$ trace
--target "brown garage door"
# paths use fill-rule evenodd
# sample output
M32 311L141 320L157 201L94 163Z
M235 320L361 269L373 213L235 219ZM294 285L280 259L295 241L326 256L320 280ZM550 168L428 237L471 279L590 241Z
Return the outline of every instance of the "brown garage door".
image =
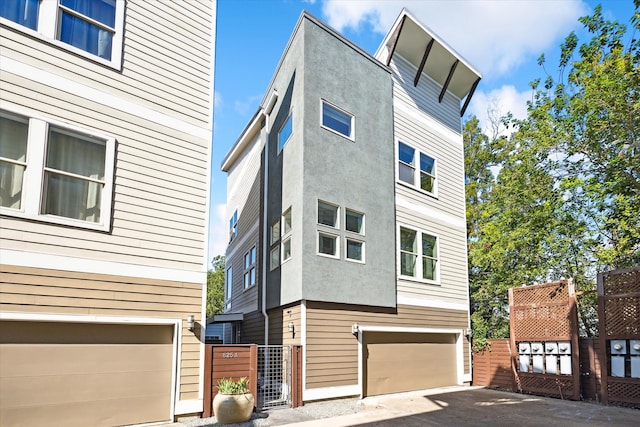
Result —
M457 384L456 354L455 334L441 334L365 332L364 337L364 385L363 389L366 396L416 390Z
M14 321L0 321L0 420L0 426L38 426L43 425L88 426L109 426L170 420L173 326L120 325Z

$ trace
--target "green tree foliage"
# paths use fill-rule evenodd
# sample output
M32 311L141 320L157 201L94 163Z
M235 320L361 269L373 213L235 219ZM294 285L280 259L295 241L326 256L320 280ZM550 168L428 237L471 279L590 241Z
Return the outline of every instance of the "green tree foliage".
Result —
M533 82L534 96L528 107L528 117L523 120L503 119L503 123L513 131L508 138L495 135L487 136L482 133L474 116L464 126L466 188L470 283L474 337L480 339L509 336L507 288L571 277L584 293L578 301L582 332L588 336L596 333L594 285L596 272L640 264L640 40L636 39L640 29L640 0L635 0L635 10L630 22L633 29L629 37L625 26L603 19L600 6L589 16L580 19L591 38L582 44L573 32L562 43L557 79L548 76L541 87L540 80ZM491 169L498 172L494 180Z
M207 317L217 314L223 313L224 309L224 283L225 261L225 256L219 255L212 260L212 269L208 270L207 275L207 290L206 313Z

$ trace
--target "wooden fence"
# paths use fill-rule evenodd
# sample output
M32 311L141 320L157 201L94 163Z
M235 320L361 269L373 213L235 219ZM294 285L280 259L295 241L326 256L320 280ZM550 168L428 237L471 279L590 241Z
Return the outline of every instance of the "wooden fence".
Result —
M483 386L511 391L517 391L515 368L512 364L512 355L509 338L490 340L490 347L484 351L473 353L473 385ZM595 338L581 338L579 342L580 352L580 364L581 396L583 400L601 401L600 387L602 382L600 374L601 370L599 352L599 340Z

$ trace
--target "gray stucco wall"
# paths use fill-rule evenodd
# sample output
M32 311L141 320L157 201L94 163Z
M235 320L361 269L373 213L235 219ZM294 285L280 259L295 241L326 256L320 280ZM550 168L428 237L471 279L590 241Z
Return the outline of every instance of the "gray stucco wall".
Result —
M279 98L270 118L267 221L269 226L290 206L292 211L291 258L268 274L267 308L271 308L304 299L320 301L390 307L396 306L395 254L394 157L392 92L392 79L388 70L311 19L303 19L282 60L269 91L278 90ZM340 206L341 228L331 231L339 236L340 255L338 259L317 255L318 226L317 221L317 203L320 199ZM365 213L365 263L346 261L344 218L345 207ZM355 115L355 141L321 127L321 98ZM278 132L290 112L293 116L293 133L281 152L278 151Z
M304 100L303 205L303 255L302 288L303 298L310 300L392 307L396 304L394 214L394 164L392 82L390 74L380 65L312 22L308 22L305 26ZM317 233L320 228L317 224L317 199L340 205L340 229L335 231L340 237L340 258L334 259L317 255ZM345 246L344 212L345 207L365 213L365 264L346 261ZM355 140L351 140L321 127L322 98L355 116Z

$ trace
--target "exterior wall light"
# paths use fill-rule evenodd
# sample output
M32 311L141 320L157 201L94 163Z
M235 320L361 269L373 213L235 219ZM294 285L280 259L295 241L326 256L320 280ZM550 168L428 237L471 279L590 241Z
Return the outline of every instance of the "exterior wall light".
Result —
M473 333L472 329L468 328L466 329L464 329L463 332L464 334L467 338L469 340L472 338L473 334Z
M287 327L288 333L289 331L292 335L292 338L296 337L295 336L295 328L294 323L290 321L291 322L288 322Z
M187 320L187 327L189 331L193 331L195 326L195 320L194 315L188 315Z
M358 334L359 332L359 326L357 322L355 322L352 326L352 334Z

